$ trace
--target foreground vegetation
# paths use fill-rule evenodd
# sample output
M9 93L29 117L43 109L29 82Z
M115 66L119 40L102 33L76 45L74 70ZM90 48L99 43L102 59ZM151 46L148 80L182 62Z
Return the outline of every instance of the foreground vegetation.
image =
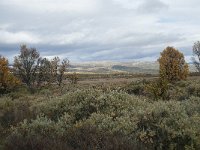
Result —
M156 79L151 79L145 80L141 79L133 82L128 82L112 83L80 84L66 84L62 92L56 86L44 87L36 92L35 94L31 94L26 88L21 86L15 91L0 97L0 123L1 149L16 149L20 150L35 149L88 149L180 149L200 149L200 79L191 79L187 81L180 81L175 84L168 84L164 99L159 93L160 87L157 87L158 94L153 93L151 88Z

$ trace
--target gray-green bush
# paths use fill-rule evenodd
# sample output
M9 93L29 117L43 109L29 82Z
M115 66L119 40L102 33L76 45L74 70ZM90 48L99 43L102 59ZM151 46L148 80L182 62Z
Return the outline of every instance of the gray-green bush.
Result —
M78 85L74 86L73 90L70 90L63 95L57 95L52 92L50 97L47 96L51 89L46 91L42 91L36 95L27 95L23 97L17 97L13 99L9 96L0 97L0 131L3 132L2 128L8 131L2 136L5 149L81 149L83 148L88 149L200 149L200 98L197 93L199 84L191 84L192 81L180 81L169 88L167 92L169 99L164 101L161 99L153 100L147 93L134 95L133 93L129 94L126 90L123 90L124 86L119 85L119 89L100 85L92 86L85 86ZM142 84L144 92L149 92L144 88L150 82L140 83L135 84ZM189 92L192 86L192 92Z

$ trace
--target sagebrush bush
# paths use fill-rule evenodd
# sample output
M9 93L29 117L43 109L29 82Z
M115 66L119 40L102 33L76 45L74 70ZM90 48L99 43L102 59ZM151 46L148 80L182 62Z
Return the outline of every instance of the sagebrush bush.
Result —
M28 101L24 100L13 100L10 98L6 97L2 97L1 99L0 97L0 121L1 125L5 128L9 128L12 125L14 125L23 120L30 117L29 105L30 105Z
M146 91L151 98L155 100L159 100L160 99L165 100L169 100L169 98L168 91L170 86L169 85L168 81L163 79L159 79L151 81L148 85L147 83L145 87Z
M51 100L43 101L40 103L36 103L32 105L31 110L32 110L34 114L38 114L42 113L54 120L58 120L64 113L68 113L73 114L76 119L78 120L86 118L94 111L96 111L93 105L96 103L96 99L101 93L100 91L90 89L92 90L87 90L81 91L79 90L75 92L71 92L58 98L52 98Z
M5 149L9 149L24 150L31 149L56 150L54 149L62 150L67 149L76 150L89 149L93 150L94 149L110 150L117 149L115 150L128 149L145 149L141 147L143 146L139 146L126 137L120 134L115 134L105 131L96 129L96 128L89 125L78 126L76 125L72 127L67 128L59 123L55 123L44 116L39 116L36 120L32 120L29 124L26 120L18 125L17 127L12 129L13 130L12 134L8 136L7 141L6 139Z
M89 86L85 85L75 85L72 90L67 91L65 95L57 95L52 93L50 97L47 97L52 89L44 90L36 95L27 95L20 97L13 98L8 95L0 98L0 122L1 126L8 133L4 133L5 145L7 149L66 149L80 149L84 147L86 149L200 149L200 134L200 99L195 92L190 94L187 92L191 81L180 81L173 85L170 84L167 91L168 101L164 101L159 97L156 102L147 92L143 95L128 94L127 91L120 89L125 86L121 84L119 89L103 85ZM153 81L145 83L139 83L145 86L152 83ZM195 87L199 86L197 81Z
M139 81L132 82L128 84L127 84L120 89L122 90L128 93L128 94L143 95L145 94L145 85L149 82L145 80L137 80Z
M74 74L70 74L69 73L68 78L72 84L77 84L78 82L78 74L76 73L72 73Z
M191 83L186 89L189 96L191 96L191 95L200 97L200 84L196 83Z
M195 127L196 129L197 124L190 125L191 121L193 122L191 118L187 115L186 111L182 103L173 101L170 101L165 103L161 102L157 102L152 105L150 109L150 107L148 107L146 112L142 115L141 116L137 125L138 125L137 130L139 131L138 134L139 139L146 144L151 147L165 149L163 148L171 149L169 148L178 149L183 149L187 146L188 147L193 147L195 143L196 144L199 145L198 141L193 137L193 133L189 132L188 131Z

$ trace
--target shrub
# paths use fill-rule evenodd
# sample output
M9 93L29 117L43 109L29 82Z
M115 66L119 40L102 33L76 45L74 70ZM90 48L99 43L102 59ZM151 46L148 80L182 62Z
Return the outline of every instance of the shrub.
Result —
M52 150L56 149L60 150L69 149L73 150L90 149L96 149L109 150L114 149L118 150L123 149L143 149L136 144L138 143L133 143L130 139L120 134L114 134L104 131L99 130L94 127L89 125L75 126L68 128L68 129L60 127L59 125L43 116L39 116L36 120L32 120L29 124L26 120L18 125L17 127L12 129L13 130L12 134L7 137L5 147L7 149L25 150L28 149L48 149Z
M148 109L145 114L141 115L141 116L137 125L138 125L137 130L137 134L139 139L148 146L155 148L166 149L164 148L170 149L168 148L175 149L184 149L187 147L198 149L199 149L199 135L194 133L197 133L200 128L199 127L197 122L199 122L199 118L195 116L191 117L188 116L182 103L170 101L165 103L161 102L157 102L152 105L149 111Z
M88 149L171 149L200 149L200 125L200 98L197 96L187 96L183 99L184 94L191 82L186 81L182 81L172 85L170 83L167 92L168 101L158 100L154 101L149 97L131 95L121 90L104 90L105 86L100 85L91 87L88 85L76 85L73 90L64 95L52 96L48 98L43 91L38 95L32 95L12 100L10 97L0 97L0 119L2 119L0 123L3 129L7 129L12 126L5 143L5 148L10 149L73 149L79 149L83 148ZM180 90L180 94L174 95ZM152 80L151 84L156 82ZM180 98L181 102L176 100ZM27 119L23 121L26 117Z
M155 100L163 99L164 100L169 100L168 93L169 88L169 84L167 80L161 79L157 79L159 80L154 80L152 81L148 84L147 84L145 88L146 88L146 90L150 97L154 99Z
M192 116L197 116L195 115L200 114L200 98L199 97L191 96L187 101L183 101L183 105L185 109L187 114L189 117Z
M68 137L70 137L68 140L68 142L73 149L91 149L110 150L114 150L112 149L119 150L124 149L131 150L136 149L134 150L144 149L143 146L137 146L140 144L135 143L128 138L124 136L119 133L115 133L115 134L102 130L99 130L92 126L88 125L84 125L84 126L72 128L68 133Z
M37 117L37 119L36 120L32 120L32 122L30 123L26 120L18 125L16 128L12 128L12 133L6 140L5 146L7 150L8 149L24 150L31 149L52 149L52 146L59 144L55 142L57 142L57 141L53 139L56 139L56 128L55 123L45 117L41 116L42 117Z
M77 73L73 72L75 73L68 75L68 77L71 83L73 84L77 84L78 80L78 76Z
M30 117L29 104L25 97L24 100L12 100L11 98L5 97L1 97L0 100L0 123L3 128L8 128L12 125L14 125L25 119Z
M145 86L148 82L145 80L140 81L139 79L139 81L135 81L125 85L125 86L120 89L128 93L129 94L141 95L145 95Z
M192 83L186 87L187 92L189 96L193 96L191 95L196 96L200 97L200 83L199 85L197 81L196 83Z
M101 93L101 92L97 90L89 89L90 90L86 90L80 91L80 90L73 92L67 93L69 94L64 95L60 98L53 98L49 100L41 102L42 103L36 103L32 105L31 110L32 110L34 114L38 114L42 113L54 120L58 120L58 118L62 116L65 112L68 113L73 114L76 119L76 120L80 120L89 117L92 112L96 109L95 107L96 99Z

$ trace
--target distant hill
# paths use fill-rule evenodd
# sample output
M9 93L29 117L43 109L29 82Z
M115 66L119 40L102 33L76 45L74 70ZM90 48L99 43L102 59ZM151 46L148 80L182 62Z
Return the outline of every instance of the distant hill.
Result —
M137 67L132 67L119 65L116 65L112 66L113 71L114 70L118 70L132 73L148 73L153 74L158 73L158 70L154 69L145 69Z
M92 62L76 63L72 63L70 66L70 67L69 71L72 72L97 73L149 73L154 74L158 73L158 63L154 62L119 62L105 61L102 61L98 62Z
M71 72L75 72L94 73L144 73L153 74L157 74L159 70L159 66L158 62L142 61L125 62L121 62L103 61L99 61L95 62L90 62L76 63L72 63L69 70ZM191 72L195 72L195 67L191 64L189 64L189 67Z

